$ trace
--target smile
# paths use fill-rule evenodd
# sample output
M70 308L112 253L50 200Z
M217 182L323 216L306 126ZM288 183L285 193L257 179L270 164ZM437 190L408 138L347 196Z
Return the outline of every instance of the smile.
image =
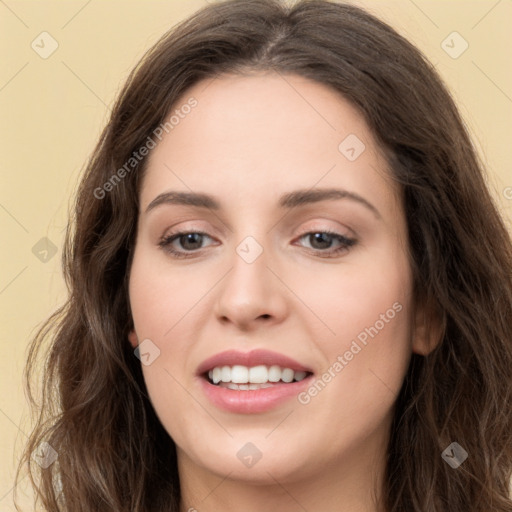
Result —
M305 371L296 371L290 368L283 368L277 365L267 366L261 365L250 367L238 365L232 366L217 366L208 372L208 379L212 384L235 390L252 390L270 387L278 382L289 383L294 381L299 382L305 378L309 373Z
M313 377L311 369L289 357L278 353L265 350L256 350L246 353L232 350L220 353L204 361L199 367L196 374L199 379L202 391L214 406L228 412L245 414L260 413L274 409L288 400L294 397L309 385Z

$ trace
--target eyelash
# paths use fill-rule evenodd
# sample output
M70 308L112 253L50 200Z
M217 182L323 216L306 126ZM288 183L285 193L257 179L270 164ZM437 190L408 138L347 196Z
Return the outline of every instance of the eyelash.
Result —
M333 250L310 249L310 250L321 253L328 254L319 257L328 258L334 257L346 251L358 242L354 239L348 238L338 233L327 230L316 231L312 231L302 234L299 239L315 234L324 234L333 237L339 241L341 246ZM184 252L178 251L171 246L172 242L182 236L190 234L197 234L211 238L208 234L200 231L180 231L163 237L158 244L160 248L169 253L176 258L187 258L194 257L198 250Z

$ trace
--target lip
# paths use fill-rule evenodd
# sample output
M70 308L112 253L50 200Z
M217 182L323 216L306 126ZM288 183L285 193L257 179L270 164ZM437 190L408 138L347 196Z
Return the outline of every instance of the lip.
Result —
M257 349L250 352L243 352L231 350L217 354L207 359L199 365L196 376L202 391L213 405L228 412L243 414L252 414L265 412L275 408L296 396L310 385L314 377L312 370L306 366L289 357L279 353L261 349ZM218 386L211 383L205 378L208 371L218 366L241 365L249 367L264 365L268 366L277 365L283 368L290 368L296 371L304 371L312 374L302 380L289 383L278 382L270 387L256 390L234 390Z
M310 375L301 381L289 383L276 383L272 387L255 390L233 390L212 384L206 379L202 377L198 377L200 387L202 391L213 405L221 409L232 413L245 414L251 414L262 413L276 408L280 405L298 395L302 391L309 387L314 379L314 375Z
M242 352L234 350L225 351L215 355L207 359L200 364L197 370L197 375L201 376L216 367L239 365L250 367L261 365L271 366L277 365L283 368L289 368L295 371L303 371L313 373L311 369L291 358L282 354L262 349L257 349L249 352Z

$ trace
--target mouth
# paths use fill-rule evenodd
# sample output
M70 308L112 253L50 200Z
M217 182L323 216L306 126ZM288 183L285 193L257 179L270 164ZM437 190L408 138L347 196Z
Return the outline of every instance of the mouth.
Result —
M314 373L310 368L285 355L261 349L246 353L235 351L226 351L209 358L200 365L196 373L200 383L202 391L214 406L229 412L241 414L262 413L275 408L296 396L311 383Z
M210 384L224 388L240 391L245 391L269 388L279 384L287 384L295 382L299 382L312 375L312 372L294 369L277 365L265 366L267 365L259 365L250 367L242 365L225 366L216 366L202 375Z

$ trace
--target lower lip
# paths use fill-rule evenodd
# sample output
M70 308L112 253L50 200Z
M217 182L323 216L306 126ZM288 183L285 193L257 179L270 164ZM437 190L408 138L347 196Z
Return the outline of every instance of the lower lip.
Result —
M211 384L207 379L200 377L201 385L203 391L211 402L218 408L234 413L251 414L265 412L275 408L297 395L310 385L313 375L311 375L298 382L286 383L279 383L275 384L271 387L254 390L234 390Z

